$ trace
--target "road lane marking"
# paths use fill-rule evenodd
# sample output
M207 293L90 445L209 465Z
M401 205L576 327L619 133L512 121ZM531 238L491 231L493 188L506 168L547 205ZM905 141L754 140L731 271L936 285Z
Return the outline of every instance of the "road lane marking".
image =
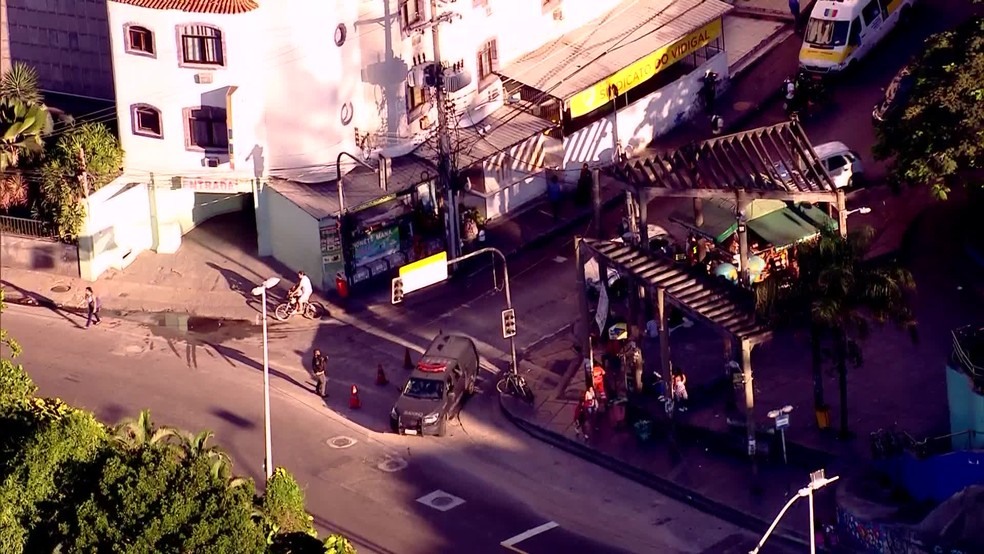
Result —
M436 510L444 512L448 511L465 503L465 500L440 490L436 490L417 499L417 502L421 503Z
M559 524L553 521L549 521L549 522L533 528L501 542L500 545L512 551L522 554L526 554L525 552L515 547L515 545L520 543L533 537L553 529L560 526Z

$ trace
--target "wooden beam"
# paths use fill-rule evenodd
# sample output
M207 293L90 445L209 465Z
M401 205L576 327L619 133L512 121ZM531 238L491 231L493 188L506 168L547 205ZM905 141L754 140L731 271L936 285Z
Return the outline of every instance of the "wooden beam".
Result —
M836 201L838 220L838 226L841 237L846 237L848 232L847 222L846 197L845 193L843 189L838 189L836 192Z
M703 199L720 198L731 199L735 197L735 189L729 187L698 189L669 189L657 187L642 186L638 188L648 203L658 198L674 197L679 198L699 198ZM835 191L825 192L805 192L778 190L751 190L744 193L749 200L762 199L772 199L796 202L806 202L813 203L836 202L836 195Z
M667 386L666 393L669 397L672 391L672 382L670 358L670 347L669 343L670 337L665 289L661 288L656 288L656 304L659 329L660 353L660 364L662 377L666 380Z

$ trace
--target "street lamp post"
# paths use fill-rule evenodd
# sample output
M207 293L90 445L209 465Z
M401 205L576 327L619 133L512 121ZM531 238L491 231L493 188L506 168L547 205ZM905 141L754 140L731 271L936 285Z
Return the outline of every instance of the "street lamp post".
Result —
M821 469L810 474L811 482L805 487L800 489L796 495L792 496L776 517L764 535L755 548L750 551L749 554L758 554L760 550L774 530L777 525L788 509L800 498L807 497L809 502L810 536L810 554L816 554L813 492L839 479L839 477L826 478L824 470Z
M272 451L272 441L270 415L269 372L268 339L267 314L267 290L273 288L279 283L280 279L276 277L271 277L258 286L252 289L252 295L261 297L262 309L263 363L264 387L264 416L265 438L265 472L268 480L273 474Z
M341 171L341 162L343 157L347 157L362 166L375 172L377 168L375 168L347 152L343 151L337 155L336 162L337 192L339 204L339 214L345 213L345 208L343 190L343 181Z
M788 465L786 444L785 437L785 430L789 425L789 415L793 408L790 404L778 409L772 410L767 414L769 418L774 420L776 430L780 431L783 458L784 464Z

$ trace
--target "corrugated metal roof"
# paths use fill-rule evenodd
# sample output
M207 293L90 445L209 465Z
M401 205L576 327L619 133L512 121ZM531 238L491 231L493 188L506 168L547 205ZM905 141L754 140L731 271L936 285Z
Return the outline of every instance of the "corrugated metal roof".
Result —
M599 18L548 43L536 50L522 56L497 73L558 98L565 99L605 79L620 70L662 47L668 45L732 9L730 5L719 0L627 0Z
M458 130L458 142L457 163L459 168L464 169L493 156L499 153L555 126L552 122L535 116L512 106L503 106L474 127Z
M256 0L111 0L118 3L159 10L176 10L193 13L235 14L248 12L257 9L259 6Z
M346 210L353 210L366 203L400 192L436 177L436 169L431 162L411 154L392 159L392 172L389 189L385 190L380 188L378 174L366 168L358 167L343 176L343 193ZM315 218L319 219L337 215L340 210L338 198L338 186L335 180L316 183L305 183L279 178L271 178L268 185Z
M666 257L644 251L629 244L604 240L582 239L584 245L607 261L608 265L624 276L630 276L648 287L664 289L670 301L683 307L693 315L707 322L741 340L749 340L757 344L771 338L772 331L756 314L754 297L750 291L713 278Z

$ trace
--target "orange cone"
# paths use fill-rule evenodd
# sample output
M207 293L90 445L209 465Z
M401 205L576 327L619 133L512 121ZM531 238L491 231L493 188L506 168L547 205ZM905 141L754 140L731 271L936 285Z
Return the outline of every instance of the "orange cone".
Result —
M385 374L382 364L378 364L376 379L375 381L376 385L383 386L388 384L388 380Z
M351 388L351 391L349 404L351 409L357 409L361 408L361 402L357 385L353 384Z
M414 365L412 361L410 352L409 347L405 347L404 368L409 371L413 369Z

